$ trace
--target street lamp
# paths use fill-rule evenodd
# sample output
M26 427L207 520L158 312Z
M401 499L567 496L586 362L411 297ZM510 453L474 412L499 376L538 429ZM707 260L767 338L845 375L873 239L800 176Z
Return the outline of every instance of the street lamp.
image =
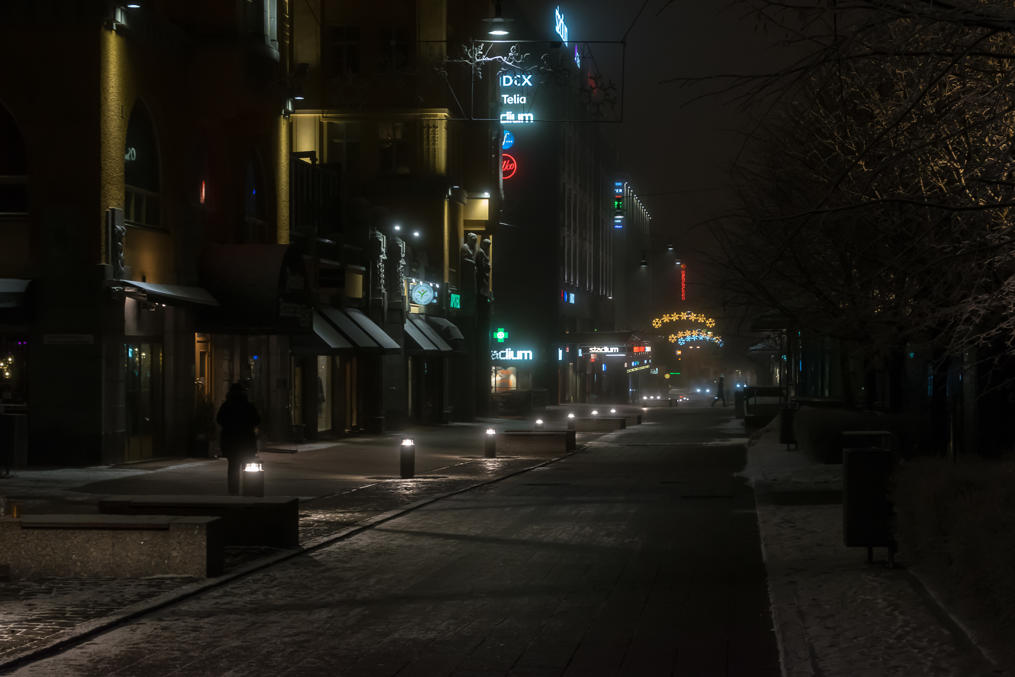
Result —
M502 37L509 34L509 24L513 21L510 19L506 19L502 17L501 1L497 0L495 3L494 17L483 19L483 23L486 24L488 35L496 37Z

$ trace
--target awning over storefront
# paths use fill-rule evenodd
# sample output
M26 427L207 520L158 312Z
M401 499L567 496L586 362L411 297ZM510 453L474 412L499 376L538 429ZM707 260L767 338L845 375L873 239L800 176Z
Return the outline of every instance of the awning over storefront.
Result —
M380 346L346 314L343 309L331 307L324 307L319 310L327 319L334 326L351 342L354 347L358 349L375 350Z
M398 352L402 348L386 332L358 309L351 308L323 307L319 311L336 330L345 338L355 350L363 352Z
M159 284L129 280L123 280L116 283L122 285L127 293L138 292L160 302L174 304L191 304L211 306L219 306L218 302L208 291L199 287Z
M461 331L456 325L446 318L433 316L426 316L427 322L434 326L443 338L452 346L456 348L461 347L461 342L464 342L464 336Z
M291 337L290 344L292 349L299 352L324 353L330 354L355 350L353 344L340 334L330 322L323 317L321 313L314 311L312 318L312 334L298 334Z
M409 352L423 352L435 354L439 352L437 347L431 342L426 337L412 321L407 318L404 324L404 328L405 334L408 340L406 347Z
M453 352L453 348L441 337L435 329L431 326L421 317L408 316L407 321L415 325L418 330L426 337L429 342L435 346L438 351L445 353Z
M397 352L401 350L401 346L393 339L380 327L369 318L360 310L353 308L345 308L345 313L380 346L381 350Z
M25 306L25 297L30 280L13 278L0 278L0 308L18 308Z

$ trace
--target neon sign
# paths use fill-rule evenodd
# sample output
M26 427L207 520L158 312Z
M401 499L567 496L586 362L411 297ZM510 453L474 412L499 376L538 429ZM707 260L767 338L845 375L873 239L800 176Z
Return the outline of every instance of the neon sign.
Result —
M499 120L501 124L527 124L535 122L534 114L530 113L516 113L512 111L508 111L500 114Z
M619 346L590 346L586 348L586 351L590 353L613 354L621 354L621 350Z
M534 85L532 78L533 74L518 74L514 75L507 74L500 76L500 83L501 87L509 87L513 86L518 87L533 87Z
M509 130L504 130L503 135L502 146L502 150L507 150L513 147L515 141L514 136Z
M555 31L562 40L565 47L568 43L568 29L564 19L564 17L558 5L555 9Z
M491 351L491 360L520 361L530 361L534 359L534 352L531 350L516 350L509 348L500 351L496 350Z
M509 337L508 331L503 328L499 328L494 332L493 337L497 342L502 343Z
M505 180L512 178L515 174L517 170L517 160L510 154L506 153L502 153L502 161L501 165L502 173L502 178Z
M686 265L681 263L681 300L686 302Z

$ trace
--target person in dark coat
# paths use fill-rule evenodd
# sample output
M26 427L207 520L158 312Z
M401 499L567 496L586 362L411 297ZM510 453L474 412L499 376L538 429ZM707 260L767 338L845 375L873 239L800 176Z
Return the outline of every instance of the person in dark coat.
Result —
M714 406L721 398L722 406L727 406L726 404L724 380L724 376L720 375L716 382L716 393L710 406Z
M256 429L260 422L260 418L254 405L248 401L244 385L235 382L230 387L227 397L217 413L216 421L221 426L220 443L221 449L228 461L227 482L229 495L238 495L240 490L240 474L244 463L256 454Z

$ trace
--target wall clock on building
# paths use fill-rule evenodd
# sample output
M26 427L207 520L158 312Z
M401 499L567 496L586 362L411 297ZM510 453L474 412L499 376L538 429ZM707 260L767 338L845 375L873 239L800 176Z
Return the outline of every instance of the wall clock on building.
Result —
M434 290L427 284L420 283L412 286L410 290L410 299L412 303L423 305L431 303L434 298Z

